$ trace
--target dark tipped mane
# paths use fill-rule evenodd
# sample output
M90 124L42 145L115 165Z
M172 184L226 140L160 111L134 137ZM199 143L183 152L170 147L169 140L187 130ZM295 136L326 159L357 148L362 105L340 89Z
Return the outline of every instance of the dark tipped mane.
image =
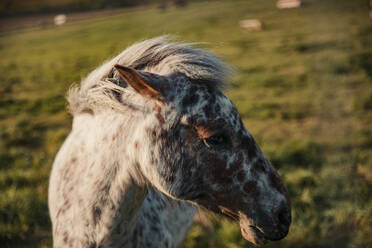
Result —
M116 57L102 65L88 75L81 83L80 87L72 87L68 94L68 98L71 112L75 113L87 108L92 109L96 107L105 106L116 107L117 98L106 92L119 92L126 90L118 84L112 83L112 79L116 77L113 69L113 65L118 64L139 70L164 75L169 75L175 73L182 73L192 81L199 84L204 84L208 86L221 89L225 87L231 73L230 67L221 60L215 55L203 49L195 48L196 43L182 43L170 42L168 35L133 44Z

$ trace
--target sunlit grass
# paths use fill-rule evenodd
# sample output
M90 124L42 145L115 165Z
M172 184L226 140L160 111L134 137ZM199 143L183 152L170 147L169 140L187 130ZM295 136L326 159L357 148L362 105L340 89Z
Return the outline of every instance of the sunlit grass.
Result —
M237 106L247 127L284 179L291 195L293 210L293 224L286 240L270 244L266 247L367 247L372 245L372 166L372 26L364 0L352 1L321 0L305 1L303 8L287 10L276 10L275 1L237 0L193 3L182 9L170 9L163 14L156 7L101 19L67 24L61 27L5 34L0 37L0 244L5 246L36 247L50 244L50 225L47 206L48 175L55 155L70 129L71 119L66 110L65 93L71 84L77 83L90 71L134 42L159 35L175 34L185 41L209 42L205 47L220 55L235 67L236 74L227 94ZM185 242L185 247L244 247L248 243L242 239L238 224L214 216L209 224L197 222ZM239 19L258 18L264 23L264 31L247 32L239 27Z

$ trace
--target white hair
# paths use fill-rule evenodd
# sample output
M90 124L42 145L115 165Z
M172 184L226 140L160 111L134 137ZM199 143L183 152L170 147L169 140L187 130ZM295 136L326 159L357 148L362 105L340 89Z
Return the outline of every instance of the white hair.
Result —
M82 80L80 87L76 86L71 87L67 95L70 112L74 114L82 112L94 112L97 108L108 107L118 110L123 107L123 102L119 100L116 96L125 94L126 99L134 95L134 92L120 85L118 76L113 65L118 64L142 71L154 73L165 76L175 73L181 73L195 82L207 84L220 89L225 87L227 81L231 74L231 68L215 55L203 49L193 47L198 43L182 43L170 42L171 37L167 36L162 36L137 43L129 47L117 56L102 65L90 73L86 78ZM131 105L129 100L125 105Z

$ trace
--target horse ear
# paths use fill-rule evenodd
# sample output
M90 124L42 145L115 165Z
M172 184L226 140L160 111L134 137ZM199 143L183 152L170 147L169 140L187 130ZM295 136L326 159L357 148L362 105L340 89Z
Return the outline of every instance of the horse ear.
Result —
M159 85L154 84L156 83L149 82L149 80L145 80L143 76L142 76L134 69L116 64L114 67L118 72L121 78L127 83L136 91L140 94L149 98L162 102L164 102L165 95L164 88Z

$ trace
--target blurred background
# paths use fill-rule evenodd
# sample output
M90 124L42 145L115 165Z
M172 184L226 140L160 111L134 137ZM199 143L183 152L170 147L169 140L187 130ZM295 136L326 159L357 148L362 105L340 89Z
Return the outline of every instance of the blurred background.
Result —
M54 157L71 127L71 118L66 109L65 94L71 84L76 83L105 60L114 56L134 42L165 34L174 34L184 41L209 42L201 46L216 53L233 66L236 72L227 94L237 106L245 124L283 178L291 195L293 210L293 224L286 239L265 246L282 248L333 247L372 247L372 21L369 0L305 0L301 1L253 0L179 1L133 0L30 0L26 1L0 0L0 247L50 247L52 243L47 204L48 177ZM251 247L241 236L238 225L220 217L202 212L197 215L195 223L185 242L185 248L204 247Z

